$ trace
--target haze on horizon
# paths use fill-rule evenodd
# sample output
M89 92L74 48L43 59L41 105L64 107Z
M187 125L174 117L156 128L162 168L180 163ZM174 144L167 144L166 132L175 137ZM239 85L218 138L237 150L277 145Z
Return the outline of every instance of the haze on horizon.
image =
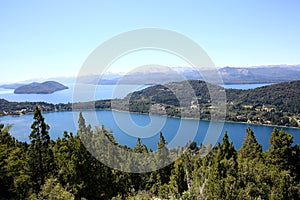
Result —
M36 1L30 0L25 2L21 1L16 2L6 1L0 2L0 20L1 24L0 39L0 51L1 83L10 83L32 79L56 77L72 77L77 75L81 66L92 51L103 42L115 35L138 28L153 27L172 30L187 36L196 42L206 51L217 67L245 67L263 65L300 64L300 39L298 35L300 31L299 23L300 19L300 2L291 0L283 1L275 1L271 0L263 1L246 1L232 0L224 2L215 0L209 1L195 1L188 3L180 1L120 1L94 1L90 2L58 1ZM185 62L177 58L163 54L150 54L146 52L130 57L116 64L114 71L128 71L130 67L148 63L172 66L186 66Z

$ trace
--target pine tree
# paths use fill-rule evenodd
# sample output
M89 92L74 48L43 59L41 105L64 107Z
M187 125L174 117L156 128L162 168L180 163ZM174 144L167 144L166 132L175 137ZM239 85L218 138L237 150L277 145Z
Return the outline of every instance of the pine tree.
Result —
M72 194L64 188L61 185L57 180L53 178L48 178L45 183L42 187L40 192L36 196L34 195L31 196L30 199L37 200L45 199L56 200L74 200L75 198L73 194Z
M180 196L183 192L187 190L188 188L186 177L183 160L181 159L179 159L174 162L174 167L171 172L170 182L169 184L171 187L172 193L178 196L178 195Z
M242 146L238 152L238 155L239 159L243 159L252 160L256 158L261 158L262 154L262 147L257 141L253 131L249 128L247 128L246 131L246 136Z
M15 195L12 191L13 181L13 177L11 177L8 170L7 169L8 161L9 155L10 157L12 151L14 150L15 144L14 138L10 135L9 130L11 126L6 126L5 128L3 124L0 124L0 192L1 196L0 198L7 199L12 199Z
M233 146L232 142L229 143L227 131L225 133L222 140L222 144L218 144L218 150L215 156L215 159L210 171L204 191L207 199L235 199L238 194L238 172L237 155L236 151Z
M291 169L292 165L293 153L292 142L293 144L293 136L290 134L281 130L279 131L275 128L272 133L270 140L270 147L267 154L267 159L270 164L276 165L282 169L286 170Z
M142 153L143 151L143 147L141 141L140 137L139 139L138 137L136 145L134 149L134 152L137 153Z
M16 145L14 149L11 151L9 156L7 159L7 164L5 167L8 173L7 174L11 177L13 177L13 183L12 185L14 189L13 190L16 194L16 198L19 199L26 199L29 193L31 187L32 187L29 174L29 162L28 155L26 151L27 150L26 146Z
M157 164L159 168L161 168L169 164L170 164L169 151L167 147L167 142L166 142L164 137L162 133L163 132L160 132L160 136L158 144L157 159Z
M31 143L29 149L30 160L29 161L31 172L31 176L34 186L35 192L38 192L48 176L53 171L54 159L51 144L50 137L48 132L50 128L45 122L45 120L41 113L41 109L37 106L34 112L34 118L33 116L34 121L31 126L32 131L29 137Z
M160 134L160 139L158 143L158 148L156 158L157 165L158 169L159 169L157 174L156 175L156 180L159 186L163 186L163 185L168 183L170 179L171 171L170 158L169 151L167 147L167 143L161 131ZM162 189L164 188L159 188Z
M79 130L77 130L83 134L86 130L86 125L85 120L82 114L82 111L81 113L80 111L79 116L78 122Z

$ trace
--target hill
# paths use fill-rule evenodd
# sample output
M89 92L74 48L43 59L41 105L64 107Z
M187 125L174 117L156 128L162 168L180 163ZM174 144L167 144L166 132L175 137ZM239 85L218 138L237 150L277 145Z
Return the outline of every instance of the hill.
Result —
M216 85L209 85L215 91L225 90L226 94L226 101L227 107L226 120L262 124L270 124L288 126L298 126L297 122L300 118L300 81L292 81L247 90L231 89L225 89ZM219 109L216 107L212 108L209 91L205 82L193 80L189 81L177 82L164 85L153 86L131 94L126 97L129 101L130 111L146 113L150 111L155 114L160 114L160 110L164 110L167 115L172 116L179 117L183 116L188 117L193 117L199 115L196 112L199 108L201 119L210 119L211 109ZM190 99L192 94L188 94L188 87L192 87L195 92L196 101ZM156 110L154 105L160 105ZM176 98L179 97L180 101Z
M33 82L33 83L21 86L15 89L14 93L17 94L49 94L62 90L67 89L69 88L57 82L53 81L47 81L42 83Z

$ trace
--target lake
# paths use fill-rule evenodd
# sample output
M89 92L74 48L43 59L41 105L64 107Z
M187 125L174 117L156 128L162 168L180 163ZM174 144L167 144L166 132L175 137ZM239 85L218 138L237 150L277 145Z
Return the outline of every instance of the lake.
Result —
M240 89L244 90L251 89L264 86L271 85L271 83L260 83L256 84L224 84L223 87L227 89Z
M131 114L122 112L110 111L88 111L82 113L87 123L91 124L92 126L104 124L107 129L111 129L115 137L119 143L127 146L134 147L136 143L137 137L141 137L143 143L155 151L159 136L160 129L171 147L184 146L188 141L193 140L199 144L202 143L207 132L210 122L202 120L201 121L193 120L184 120L162 116L139 114ZM220 136L218 131L213 134L220 142L225 131L228 131L229 138L237 149L240 148L244 139L246 128L249 127L253 130L259 143L263 145L263 149L266 150L269 146L269 139L274 128L273 126L254 125L241 123L237 123L225 122ZM62 136L64 131L76 133L79 112L54 112L52 113L44 113L45 120L50 126L50 133L52 140ZM27 115L19 116L6 116L0 117L0 123L13 124L11 131L11 134L19 140L24 141L29 141L28 137L31 131L30 126L33 121L33 117L32 113ZM294 138L294 143L300 143L300 129L288 128L284 128L284 130L292 134ZM216 121L213 125L217 127L222 125ZM133 127L132 123L138 125ZM98 119L93 118L94 114ZM215 143L215 141L210 143Z
M93 126L104 124L107 128L112 130L114 135L120 144L134 147L138 137L142 137L142 142L155 151L159 136L159 132L162 131L170 147L184 146L188 141L193 140L199 144L203 142L206 135L207 135L205 142L209 142L215 144L216 141L221 141L224 131L228 130L229 138L237 149L241 146L244 139L246 128L249 127L253 130L259 142L265 151L269 146L269 139L274 127L268 126L226 122L221 131L216 130L214 133L206 134L210 124L210 121L184 120L162 116L138 114L131 114L122 112L108 111L102 111L90 112L83 112L87 122ZM150 86L126 85L119 85L115 93L116 85L105 85L97 86L82 84L77 100L80 101L89 101L87 93L95 91L95 99L100 99L121 98L125 97L128 93L145 88ZM10 101L43 101L51 103L67 103L73 101L73 95L74 85L68 85L69 89L50 94L14 94L12 90L8 90L0 89L0 97ZM78 116L79 112L54 112L52 113L44 113L45 120L51 126L50 134L53 139L62 136L64 131L76 133ZM19 140L24 141L29 141L28 137L31 131L30 127L33 120L33 115L28 114L21 116L6 116L0 117L0 123L9 124L13 124L11 134ZM264 86L268 84L242 84L238 85L223 85L227 88L247 89ZM300 129L283 128L294 136L294 143L300 143ZM212 129L216 129L223 125L214 121Z
M79 87L80 89L76 95L76 99L75 102L79 101L84 102L88 101L105 99L118 98L124 98L128 94L134 91L137 91L150 86L148 85L102 85L80 84ZM66 103L73 102L73 96L75 85L73 84L68 84L69 89L58 91L54 93L50 94L14 94L14 90L8 89L4 89L0 88L0 98L5 99L9 101L22 102L26 101L33 102L46 102L55 104L60 103ZM94 94L94 99L89 98L90 94Z
M117 98L122 98L131 92L143 89L150 86L148 85L118 85L118 89L115 85L98 85L98 86L86 84L81 84L79 93L76 97L76 101L87 101L105 99L111 99L112 97ZM60 91L50 94L14 94L14 90L4 89L0 88L0 97L9 101L22 102L26 101L37 102L46 102L55 104L60 103L66 103L73 102L73 98L74 84L68 84L69 89L64 90ZM250 89L267 85L269 84L229 84L227 85L222 85L226 88L243 89ZM94 99L89 98L90 94L94 94L95 92Z

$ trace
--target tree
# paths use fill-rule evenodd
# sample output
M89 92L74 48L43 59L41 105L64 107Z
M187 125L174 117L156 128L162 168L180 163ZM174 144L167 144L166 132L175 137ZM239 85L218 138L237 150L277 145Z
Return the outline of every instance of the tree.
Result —
M39 192L37 196L33 195L30 198L34 200L42 200L46 199L55 200L73 200L75 199L74 195L70 193L70 192L63 188L57 180L53 178L48 178L45 183L42 187L40 192Z
M162 133L163 132L160 132L159 141L157 147L158 145L157 153L156 151L155 158L156 164L155 169L157 169L157 171L152 172L151 176L155 177L155 180L153 185L152 186L151 191L154 193L159 193L162 195L164 195L168 193L166 190L168 189L164 187L170 180L171 171L169 151L167 147L167 143Z
M78 124L79 130L78 131L83 134L84 134L84 133L86 130L86 125L85 120L82 114L82 112L80 112L79 115Z
M13 150L11 151L9 156L7 159L7 164L5 167L6 171L7 169L7 174L11 177L13 177L13 190L16 195L17 200L18 199L26 199L29 194L30 188L32 187L29 174L29 166L28 162L29 160L26 146L21 145L17 144Z
M247 128L246 131L246 136L242 146L238 152L238 155L239 159L245 159L252 160L256 158L261 158L262 154L262 147L257 141L253 131L249 128Z
M136 145L134 149L134 152L137 153L143 153L143 147L141 141L140 137L139 139L138 137Z
M32 130L29 137L31 143L29 147L29 157L30 155L29 163L31 171L31 178L34 184L34 188L35 192L39 191L41 186L45 183L46 178L53 172L54 166L54 160L51 143L49 133L49 129L50 129L49 125L45 123L45 120L41 113L41 109L37 106L34 112L33 122L31 126Z
M12 126L8 126L4 127L4 125L0 123L0 193L2 198L5 199L9 199L13 198L15 194L12 191L13 182L13 178L6 167L7 167L8 163L7 159L8 159L15 146L15 142L13 137L10 135L9 131L11 127Z
M169 184L171 188L173 194L177 195L177 196L182 194L182 193L188 189L185 170L184 168L184 164L182 159L179 159L174 162L174 167L171 172L170 182Z
M162 133L161 131L160 134L158 145L157 156L156 158L157 162L157 167L160 168L167 166L167 165L171 163L170 162L169 151L167 147L167 143Z
M270 164L276 165L281 169L288 170L292 168L293 150L292 146L291 146L293 142L293 136L290 134L281 130L279 131L275 128L272 133L270 140L270 147L268 150L267 155L267 159Z
M236 151L233 146L232 142L229 142L227 132L225 132L222 141L222 145L218 144L218 150L215 156L214 162L210 170L204 192L206 197L209 199L233 199L237 197L238 193L238 168Z

